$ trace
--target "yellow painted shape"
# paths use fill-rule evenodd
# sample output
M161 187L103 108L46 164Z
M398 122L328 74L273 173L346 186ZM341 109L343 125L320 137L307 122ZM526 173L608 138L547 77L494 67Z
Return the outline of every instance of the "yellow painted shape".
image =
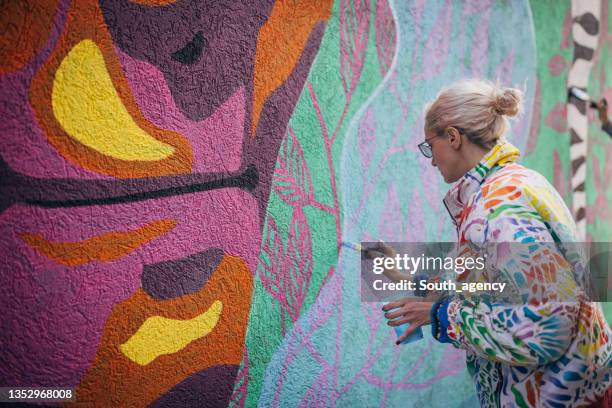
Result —
M125 356L139 365L144 366L150 363L159 356L178 352L192 342L205 336L212 331L217 324L223 307L223 302L216 300L206 312L189 320L178 320L157 316L150 317L145 321L131 338L119 346Z
M106 68L103 56L97 44L86 38L74 46L61 63L55 75L52 93L52 106L54 115L63 128L69 135L83 144L103 154L120 160L157 161L169 156L175 151L173 147L154 138L137 125L123 104L113 85L111 78Z

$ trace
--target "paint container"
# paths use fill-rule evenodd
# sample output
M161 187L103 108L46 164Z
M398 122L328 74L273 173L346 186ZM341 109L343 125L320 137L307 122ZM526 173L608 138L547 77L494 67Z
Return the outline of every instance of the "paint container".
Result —
M422 327L419 327L409 336L403 341L399 344L402 345L407 344L423 339L423 332ZM363 246L359 243L355 243L347 241L342 241L341 246L360 252L363 250ZM393 327L397 337L398 338L407 330L410 325L408 322L399 326ZM378 251L373 251L381 256L385 257L386 255Z

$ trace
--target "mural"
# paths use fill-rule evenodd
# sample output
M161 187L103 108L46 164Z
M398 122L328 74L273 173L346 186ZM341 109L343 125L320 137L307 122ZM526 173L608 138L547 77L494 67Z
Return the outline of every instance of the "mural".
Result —
M204 7L200 1L20 1L3 4L3 16L10 24L2 46L1 106L2 200L0 251L3 261L0 287L2 383L14 385L64 385L76 387L77 401L102 406L170 405L205 399L209 406L227 406L242 355L265 213L280 143L329 19L332 2L211 2Z
M443 85L462 77L485 77L525 88L525 114L513 124L510 140L525 152L523 163L548 177L568 202L583 208L581 219L587 241L611 241L612 148L591 110L580 110L580 144L567 129L577 129L566 97L573 67L587 58L588 81L580 84L594 96L612 98L610 0L594 1L597 30L570 1L410 0L199 1L195 0L21 0L2 3L0 51L0 270L0 386L70 386L76 388L77 404L99 406L328 406L345 405L473 407L477 400L461 352L426 339L396 348L394 331L385 326L379 304L360 303L358 256L339 247L341 240L453 241L455 235L440 200L448 187L415 148L422 138L422 108ZM586 26L590 52L584 52L578 26ZM436 390L442 387L456 396L452 401Z

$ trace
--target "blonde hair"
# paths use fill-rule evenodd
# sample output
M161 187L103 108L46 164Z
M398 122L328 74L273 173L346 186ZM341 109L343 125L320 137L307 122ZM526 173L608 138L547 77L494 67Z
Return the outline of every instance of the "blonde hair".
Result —
M434 101L426 106L425 121L425 131L442 135L448 127L455 127L473 143L481 147L490 149L497 143L505 140L504 135L509 127L508 117L513 117L519 114L522 108L522 91L514 88L505 88L484 80L471 79L456 82L445 88L439 93Z

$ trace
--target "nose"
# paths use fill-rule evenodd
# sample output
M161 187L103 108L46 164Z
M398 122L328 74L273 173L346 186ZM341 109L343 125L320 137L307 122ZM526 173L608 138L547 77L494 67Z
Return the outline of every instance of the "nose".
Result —
M432 155L431 163L433 167L437 167L437 165L433 156Z

